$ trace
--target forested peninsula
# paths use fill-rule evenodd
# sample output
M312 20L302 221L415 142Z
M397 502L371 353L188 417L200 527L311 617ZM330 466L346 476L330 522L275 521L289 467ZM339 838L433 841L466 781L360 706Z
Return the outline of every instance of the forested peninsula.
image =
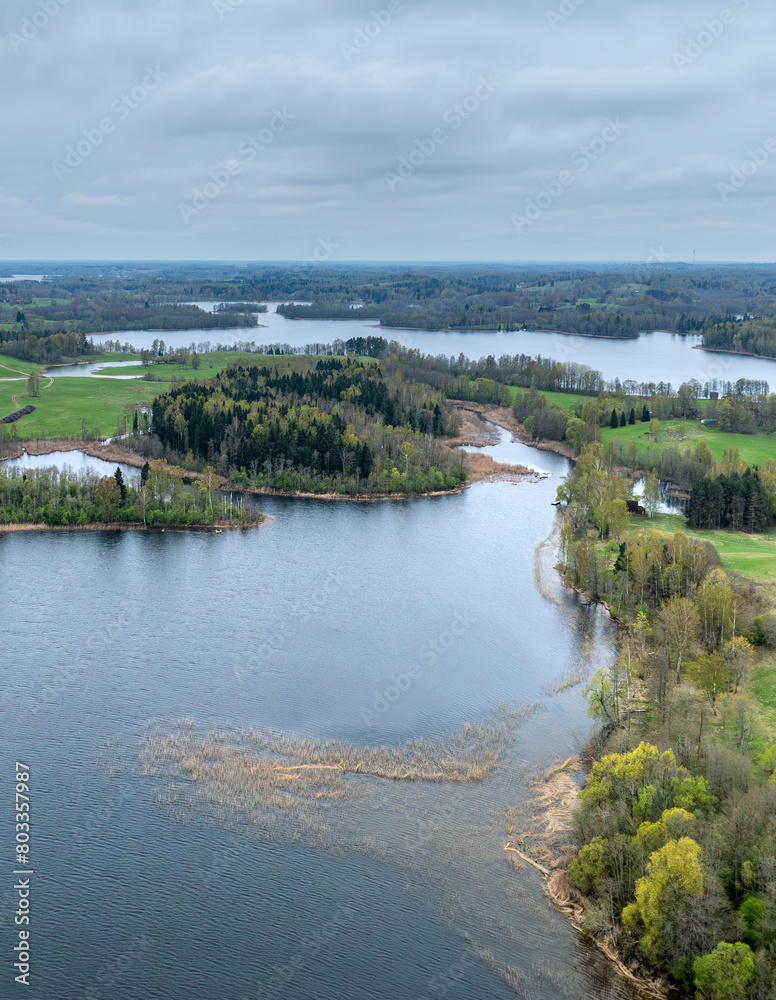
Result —
M457 432L458 420L442 396L427 385L407 382L396 365L352 358L319 358L283 356L269 362L234 364L206 383L191 381L178 385L153 402L153 431L166 459L183 467L208 462L238 485L304 493L362 496L385 494L438 492L459 488L466 478L462 454L454 452L443 442Z

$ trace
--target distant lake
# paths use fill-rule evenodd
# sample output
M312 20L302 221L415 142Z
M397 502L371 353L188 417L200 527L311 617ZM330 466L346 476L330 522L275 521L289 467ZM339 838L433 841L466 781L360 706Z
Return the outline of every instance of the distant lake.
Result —
M379 328L375 322L359 320L289 320L276 312L277 303L268 303L268 313L258 315L260 327L219 330L190 330L174 332L127 331L106 335L108 339L132 343L137 349L149 348L155 339L173 347L195 344L229 344L240 341L262 344L285 343L295 347L316 343L325 344L355 336L382 336L428 354L458 357L461 353L470 358L523 354L585 364L602 372L604 380L666 381L675 387L694 378L702 383L714 379L733 381L742 378L767 380L776 389L776 361L694 349L700 342L700 337L662 332L647 333L634 340L617 340L537 332L473 332L396 330ZM202 303L210 312L216 303Z

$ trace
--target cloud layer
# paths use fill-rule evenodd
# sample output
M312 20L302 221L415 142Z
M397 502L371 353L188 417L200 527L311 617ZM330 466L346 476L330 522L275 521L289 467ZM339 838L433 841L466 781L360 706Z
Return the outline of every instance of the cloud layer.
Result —
M0 188L0 253L3 259L103 258L304 259L325 242L332 259L486 259L490 260L649 259L772 260L776 119L771 109L775 70L771 47L776 8L749 0L702 2L579 0L462 3L457 0L325 0L5 0L0 29L4 151Z

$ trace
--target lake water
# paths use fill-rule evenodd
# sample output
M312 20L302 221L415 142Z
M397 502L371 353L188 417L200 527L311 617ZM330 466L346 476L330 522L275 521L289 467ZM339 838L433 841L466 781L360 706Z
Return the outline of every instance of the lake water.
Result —
M234 330L193 330L174 332L122 332L111 335L111 340L131 343L138 349L150 347L154 339L162 339L167 346L177 347L204 342L230 344L239 341L254 341L258 344L286 343L296 347L314 343L325 344L355 336L380 335L432 355L457 356L461 353L470 358L523 354L553 358L557 360L582 363L601 371L605 380L632 379L639 382L669 382L675 387L694 378L702 383L716 379L733 382L740 378L765 379L776 389L776 361L739 356L696 349L701 338L661 332L642 334L637 340L618 340L572 336L556 333L526 332L475 332L389 330L376 328L375 321L346 320L289 320L276 312L277 303L268 303L268 313L259 315L260 327ZM208 302L201 305L211 311L214 303Z
M0 468L16 467L23 469L35 469L56 467L61 470L68 469L75 473L94 473L101 476L112 476L118 466L128 483L131 478L141 475L138 468L121 463L109 462L87 455L82 451L73 450L41 455L31 455L26 452L17 459L0 462Z
M56 378L69 377L84 377L99 373L107 368L137 367L138 361L118 361L64 365L55 365L47 368L45 374L50 377ZM104 376L125 379L133 379L142 377L135 375L117 375L113 376Z
M16 760L32 766L34 996L40 1000L138 1000L246 1000L250 998L412 1000L443 995L450 1000L516 996L546 1000L626 997L625 987L544 898L536 871L514 869L504 854L508 810L532 796L534 769L574 754L590 730L578 688L551 698L544 688L585 663L591 668L611 657L614 630L604 613L560 588L548 558L542 570L547 600L536 587L535 548L553 529L555 488L570 467L564 458L503 440L490 451L509 462L528 462L551 474L540 482L478 484L456 496L368 505L272 497L261 502L274 521L260 529L213 534L104 532L0 535L2 670L0 714L2 773L10 787ZM325 806L303 826L279 813L270 830L251 814L214 807L186 786L145 774L138 754L150 724L165 733L184 716L200 731L247 727L369 744L396 745L415 737L442 738L492 714L503 702L539 705L520 725L498 768L482 783L382 782L365 777L355 800ZM433 642L441 653L397 699L378 701ZM12 940L12 909L0 908L0 936ZM6 808L2 828L10 842L12 817ZM461 636L447 643L454 623ZM10 875L1 890L10 900Z

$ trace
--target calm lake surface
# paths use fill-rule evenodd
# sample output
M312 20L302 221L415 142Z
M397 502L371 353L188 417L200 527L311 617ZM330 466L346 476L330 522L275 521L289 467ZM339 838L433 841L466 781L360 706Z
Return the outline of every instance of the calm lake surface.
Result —
M733 382L740 378L765 379L776 389L776 362L696 349L701 338L661 332L642 334L637 340L616 340L571 336L557 333L521 332L517 333L390 330L376 328L376 321L342 320L289 320L275 312L277 303L268 303L268 313L258 315L260 327L231 330L193 330L173 332L146 332L130 331L111 334L110 339L131 343L137 350L150 347L154 339L160 339L168 346L178 347L203 342L230 344L239 341L254 341L258 344L284 343L295 346L317 343L325 344L355 336L380 335L432 355L457 356L461 353L470 358L523 354L585 364L602 372L604 379L667 382L675 387L694 378L702 383L716 378ZM215 302L198 303L211 312Z
M41 455L31 455L25 452L22 456L17 459L0 462L0 468L7 467L15 467L23 469L34 469L56 467L61 470L68 469L75 473L93 473L103 476L112 476L118 466L127 482L141 474L138 468L121 463L113 463L89 456L83 452L75 450Z
M535 769L573 754L590 730L578 688L551 698L543 690L583 662L592 667L611 656L614 630L604 614L559 587L548 557L541 572L554 601L541 597L535 579L535 548L554 528L554 490L569 467L565 459L504 440L491 451L504 461L529 463L551 474L540 482L479 484L457 496L372 505L275 498L261 503L274 522L260 529L212 534L110 532L0 535L3 768L9 786L17 759L32 767L35 1000L138 1000L244 1000L250 998L412 1000L443 995L451 1000L515 997L543 998L625 998L625 988L544 898L534 870L515 870L504 855L508 809L530 798ZM186 716L201 730L248 726L359 743L396 745L415 737L442 738L492 714L502 703L534 703L538 709L521 723L500 767L480 784L379 782L368 800L332 807L328 837L287 825L264 831L248 815L219 813L198 800L170 800L166 780L145 775L137 755L150 723L164 730ZM463 632L386 711L374 712L376 698L458 619ZM0 909L0 934L11 939L11 907ZM1 826L10 841L12 815L7 809ZM11 982L8 951L1 972ZM1 890L11 902L9 877Z

